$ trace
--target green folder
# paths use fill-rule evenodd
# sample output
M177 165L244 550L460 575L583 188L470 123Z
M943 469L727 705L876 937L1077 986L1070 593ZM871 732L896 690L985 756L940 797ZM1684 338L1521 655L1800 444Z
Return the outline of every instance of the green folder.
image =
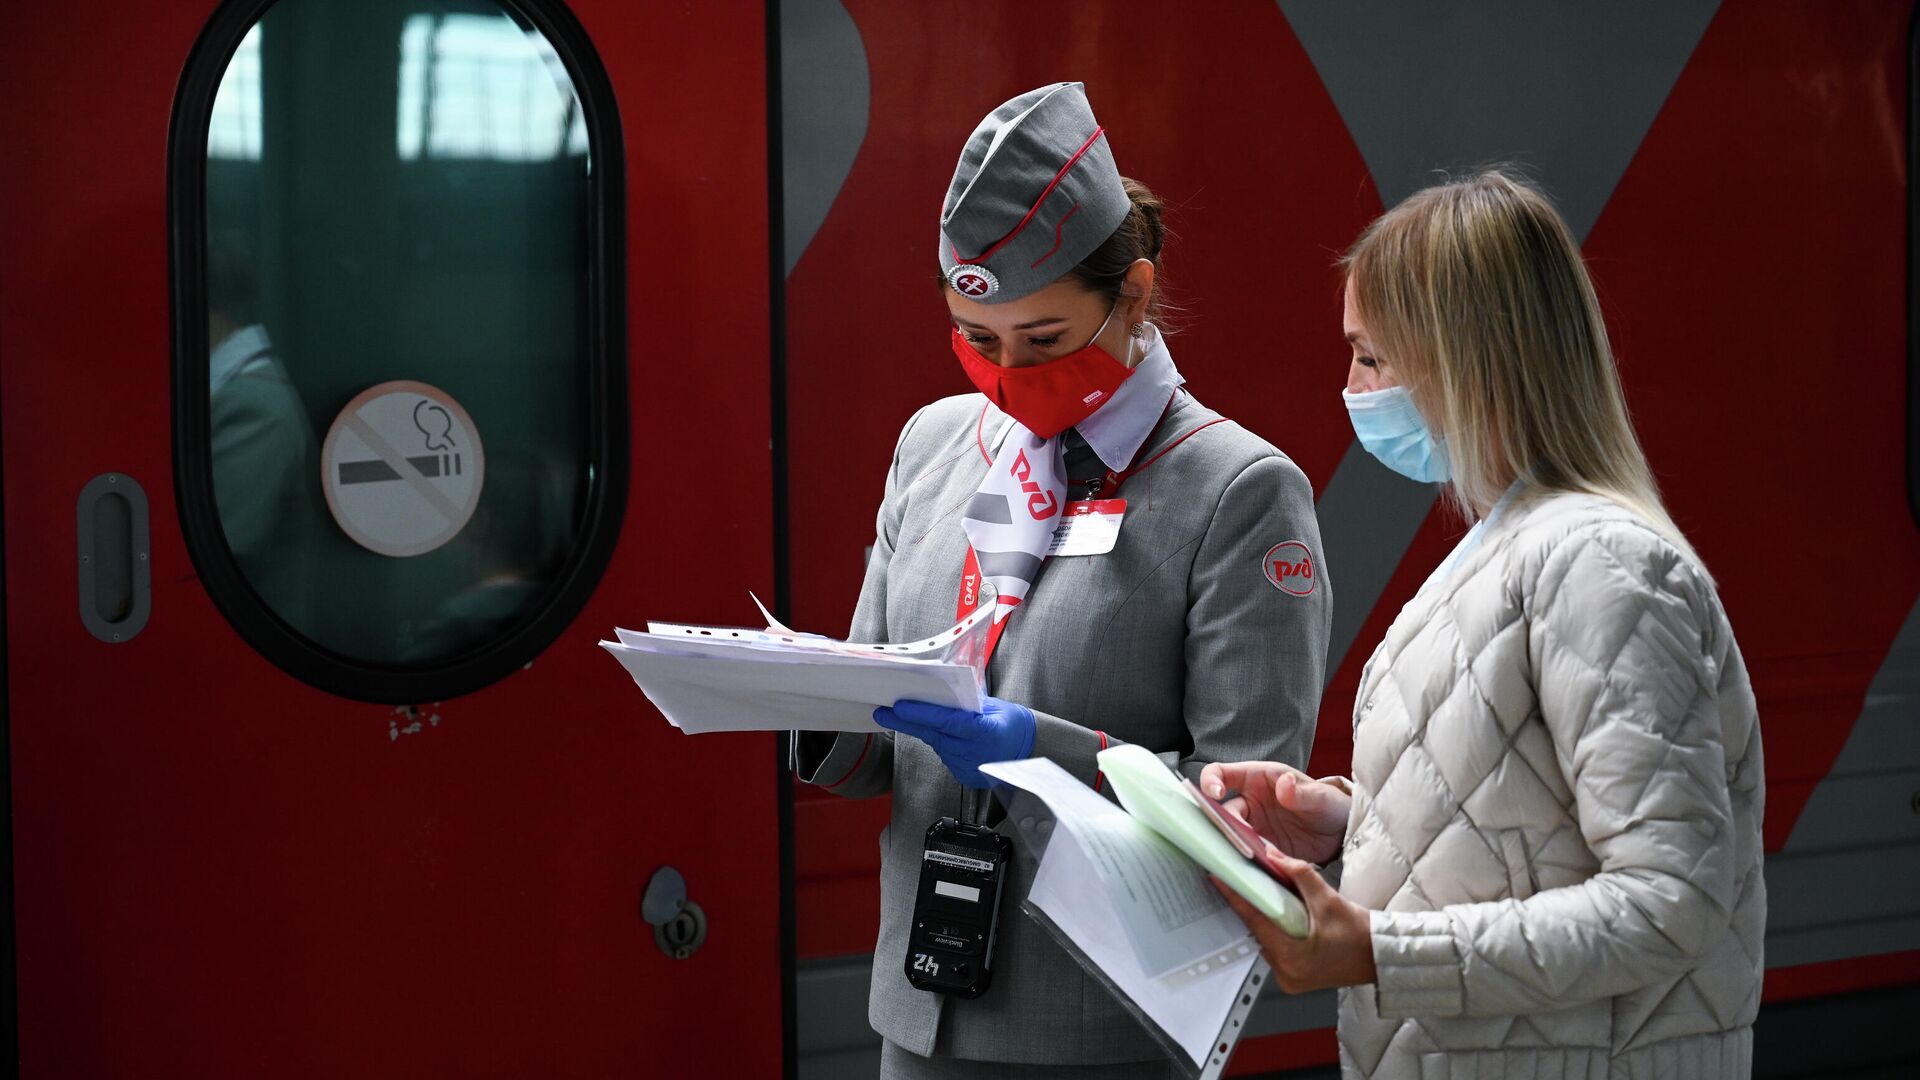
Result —
M1123 744L1098 752L1097 763L1126 811L1213 874L1294 938L1305 938L1309 929L1309 917L1301 900L1260 866L1240 853L1196 804L1175 773L1155 755L1139 745Z

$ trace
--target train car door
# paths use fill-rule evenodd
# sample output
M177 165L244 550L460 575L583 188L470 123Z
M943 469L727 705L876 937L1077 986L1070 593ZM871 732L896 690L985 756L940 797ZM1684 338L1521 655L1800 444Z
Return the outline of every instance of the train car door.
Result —
M0 23L0 86L13 106L0 197L0 357L4 360L5 660L11 759L20 1065L27 1076L777 1075L781 1061L778 814L772 739L688 740L671 730L595 643L616 625L651 618L744 619L772 575L766 55L758 7L543 0L242 0L160 5L107 0L85 5L12 5Z

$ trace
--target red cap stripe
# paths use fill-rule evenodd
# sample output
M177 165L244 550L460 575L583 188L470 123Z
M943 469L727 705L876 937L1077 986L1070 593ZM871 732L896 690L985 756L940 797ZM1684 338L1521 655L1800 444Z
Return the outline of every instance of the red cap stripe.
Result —
M1054 255L1059 249L1062 242L1064 226L1077 211L1081 207L1077 201L1056 226L1056 234L1053 246L1042 256L1031 265L1029 269L1036 269Z
M982 263L1019 234L1031 221L1039 208L1068 172L1104 132L1104 127L1099 127L1080 149L1065 163L1046 187L1021 221L1013 230L980 255L971 259L960 259L954 247L955 261L961 263Z

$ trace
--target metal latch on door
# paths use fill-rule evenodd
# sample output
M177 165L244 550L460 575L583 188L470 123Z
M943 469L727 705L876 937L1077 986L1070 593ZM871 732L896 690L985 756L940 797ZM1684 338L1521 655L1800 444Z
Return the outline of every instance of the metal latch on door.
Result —
M641 912L644 920L654 927L655 942L663 953L675 959L683 960L691 957L703 944L707 933L707 919L700 906L687 898L686 884L681 874L671 866L662 866L652 877L642 899Z

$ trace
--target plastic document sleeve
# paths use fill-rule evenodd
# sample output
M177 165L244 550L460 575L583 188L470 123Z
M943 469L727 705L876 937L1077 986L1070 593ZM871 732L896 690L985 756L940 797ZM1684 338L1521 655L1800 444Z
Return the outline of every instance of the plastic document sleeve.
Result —
M1045 928L1054 939L1081 967L1107 990L1156 1042L1183 1075L1201 1080L1217 1080L1221 1077L1242 1034L1260 992L1266 985L1270 969L1268 963L1256 951L1254 961L1239 982L1239 989L1204 1058L1197 1062L1174 1036L1158 1023L1042 909L1028 901L1021 904L1022 911Z
M1039 860L1021 909L1040 924L1096 981L1105 986L1186 1076L1221 1076L1269 972L1254 940L1191 858L1120 807L1099 796L1053 762L1043 758L988 764L981 771L1004 783L998 794L1009 802L1008 816Z

